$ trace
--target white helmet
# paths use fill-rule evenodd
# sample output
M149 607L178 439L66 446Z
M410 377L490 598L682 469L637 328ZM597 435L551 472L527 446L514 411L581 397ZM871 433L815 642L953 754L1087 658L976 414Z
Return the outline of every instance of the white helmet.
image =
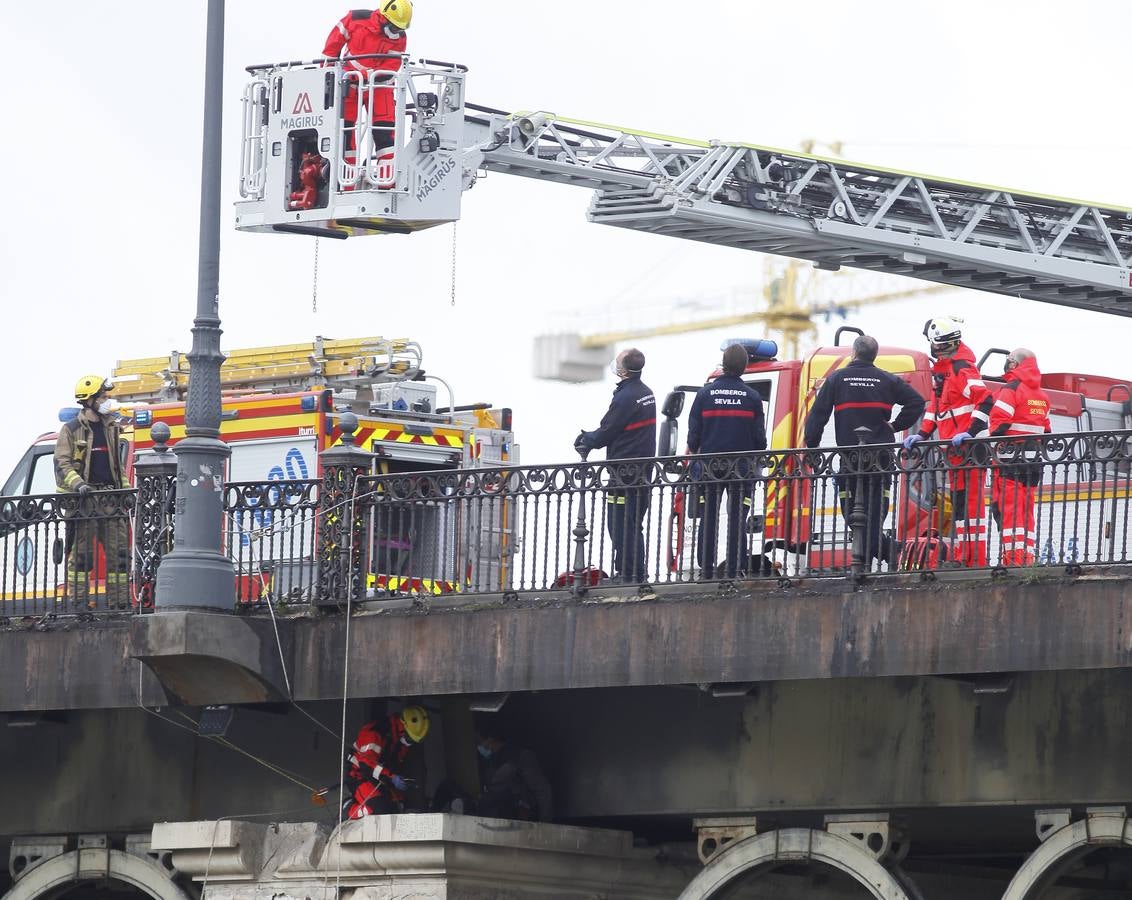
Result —
M962 337L962 318L949 316L930 319L925 325L923 333L930 343L933 351L952 351L956 349Z

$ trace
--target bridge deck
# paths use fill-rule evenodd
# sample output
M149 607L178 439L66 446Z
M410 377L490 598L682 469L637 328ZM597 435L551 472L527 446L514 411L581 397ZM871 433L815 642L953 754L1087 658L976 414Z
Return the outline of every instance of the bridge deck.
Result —
M353 697L431 696L566 689L929 675L992 676L997 673L1117 668L1132 665L1130 570L1124 567L1071 578L973 580L943 572L937 582L922 582L903 575L876 579L856 590L840 582L748 583L733 591L693 586L674 588L650 602L594 592L586 600L487 597L428 607L372 603L350 617L349 696ZM125 620L68 624L37 631L13 625L0 633L0 710L111 708L174 702L136 657L145 658L188 704L285 700L288 682L296 700L334 699L342 692L346 617L280 619L278 644L270 619L173 612Z

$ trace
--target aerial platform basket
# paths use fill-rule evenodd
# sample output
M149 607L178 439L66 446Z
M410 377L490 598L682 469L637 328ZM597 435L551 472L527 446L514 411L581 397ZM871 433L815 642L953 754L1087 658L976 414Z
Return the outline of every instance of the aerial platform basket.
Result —
M464 66L432 61L411 62L407 57L374 54L325 63L283 63L247 68L252 77L243 94L243 134L240 175L240 200L235 204L238 230L293 233L339 238L362 234L413 232L459 219L464 174L460 144L464 125ZM370 122L374 107L395 109L392 126ZM352 98L361 98L353 126L343 115ZM359 71L359 66L374 66L399 59L400 69ZM374 145L389 140L392 146L375 150Z

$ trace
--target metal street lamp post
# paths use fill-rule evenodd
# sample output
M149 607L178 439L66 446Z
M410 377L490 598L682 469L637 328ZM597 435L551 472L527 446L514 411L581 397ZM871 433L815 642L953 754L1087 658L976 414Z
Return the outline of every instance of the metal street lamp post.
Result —
M176 487L174 548L163 558L157 573L155 599L156 610L192 609L233 610L235 599L235 574L232 562L221 550L225 465L231 449L219 439L221 415L220 367L224 359L220 349L221 330L218 309L220 230L224 0L208 0L197 306L191 352L187 355L191 365L185 415L186 437L175 446L178 460Z

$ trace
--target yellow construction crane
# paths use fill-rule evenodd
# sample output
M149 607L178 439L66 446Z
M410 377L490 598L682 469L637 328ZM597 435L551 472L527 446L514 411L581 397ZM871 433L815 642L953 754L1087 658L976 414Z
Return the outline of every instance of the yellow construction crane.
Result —
M589 333L567 332L536 337L535 375L540 378L578 382L600 380L617 344L640 339L752 324L758 324L779 340L781 358L799 358L805 342L817 340L816 316L842 315L865 306L917 297L954 289L950 286L914 284L907 288L861 293L866 286L862 278L841 272L831 273L817 270L802 261L769 258L763 283L761 307L752 308L757 302L755 291L732 292L731 310L720 312L721 303L717 298L711 302L711 311L704 315L696 314L658 324L637 325L643 316L631 314L624 327L612 327ZM671 315L675 305L669 304L666 314Z

